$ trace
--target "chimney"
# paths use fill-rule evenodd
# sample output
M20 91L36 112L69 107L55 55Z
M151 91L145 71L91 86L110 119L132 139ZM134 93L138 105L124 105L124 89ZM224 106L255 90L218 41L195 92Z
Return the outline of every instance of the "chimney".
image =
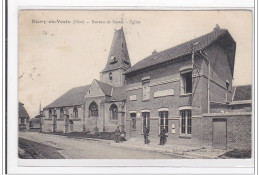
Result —
M156 54L157 52L154 48L154 52L153 50L152 54Z
M215 31L220 30L220 28L218 24L216 24L215 28L212 30Z

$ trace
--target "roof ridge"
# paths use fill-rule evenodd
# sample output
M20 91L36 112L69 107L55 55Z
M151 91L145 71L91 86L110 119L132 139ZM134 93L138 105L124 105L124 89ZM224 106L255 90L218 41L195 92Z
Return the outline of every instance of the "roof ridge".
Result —
M149 67L153 65L152 61L149 62L151 62L150 65L146 66L142 66L138 68L136 68L137 65L141 63L151 59L151 57L154 57L159 56L156 60L157 60L154 64L162 63L171 59L172 59L188 54L192 52L192 47L188 48L189 45L192 45L192 42L197 42L198 40L201 42L205 40L206 40L207 44L203 43L199 43L200 46L199 49L195 49L197 50L205 48L207 46L213 42L228 31L227 29L220 29L218 30L212 31L208 33L197 37L187 41L179 44L175 46L171 47L156 53L148 56L141 60L131 67L125 72L123 73L125 74L139 70L143 69L144 68ZM167 53L172 50L175 49L174 52L177 52L176 49L182 49L183 52L178 54L174 56L168 55L171 53ZM165 60L158 58L162 55L172 57ZM186 50L185 53L184 52L183 54L184 50ZM161 62L159 61L162 60ZM210 35L210 39L209 37Z
M83 93L87 92L88 88L90 85L89 83L88 85L80 86L72 88L68 90L57 98L43 108L43 110L48 108L52 108L54 106L58 107L67 106L80 105L78 104L83 102L81 101L79 101L84 99L84 97ZM72 99L71 96L72 94L77 98L81 93L83 98L75 99ZM84 90L83 92L83 89L84 87L86 87L86 91ZM68 98L70 99L65 102L65 98L66 99Z
M100 88L101 90L104 94L105 95L111 95L111 90L110 93L103 91L107 89L103 89L107 87L102 87L104 86L109 86L109 89L110 87L112 91L113 86L112 86L109 84L103 82L96 79L94 79L94 80Z

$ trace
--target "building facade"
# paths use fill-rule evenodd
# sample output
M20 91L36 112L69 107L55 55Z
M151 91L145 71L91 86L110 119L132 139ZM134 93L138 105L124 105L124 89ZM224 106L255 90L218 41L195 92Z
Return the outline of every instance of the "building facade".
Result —
M149 128L151 138L158 138L161 129L165 128L168 134L168 139L174 140L176 144L195 145L205 145L221 149L235 148L235 144L227 141L230 121L226 116L234 115L235 104L240 102L233 102L234 94L234 89L232 85L233 78L236 47L236 43L230 34L227 29L220 29L217 25L212 32L171 48L165 50L160 52L156 52L132 66L131 65L124 33L122 28L115 32L110 51L105 68L100 72L100 80L94 80L90 85L74 88L44 108L44 114L43 127L44 131L49 131L56 132L60 131L67 132L73 131L84 132L90 132L94 131L103 132L113 132L118 125L121 130L125 132L127 138L142 137L143 129L145 127ZM245 132L251 136L251 131L249 132L248 127L251 128L251 111L245 111L242 109L236 113L246 121L246 127ZM240 147L251 147L251 144L240 144ZM70 130L70 125L73 125L73 130Z
M27 111L26 110L23 103L19 102L18 105L18 126L19 130L24 130L29 128L29 120L30 118Z

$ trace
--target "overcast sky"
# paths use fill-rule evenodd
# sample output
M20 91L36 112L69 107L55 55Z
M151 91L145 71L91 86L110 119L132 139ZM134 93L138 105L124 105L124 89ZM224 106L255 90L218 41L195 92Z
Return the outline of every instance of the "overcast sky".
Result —
M19 17L19 101L25 104L25 106L31 118L39 113L39 105L41 101L42 107L49 104L69 90L74 87L90 84L95 79L99 79L99 73L105 66L109 52L115 29L123 27L130 58L132 65L150 55L154 49L161 51L205 34L211 32L217 23L222 28L227 28L237 44L234 75L234 85L252 84L252 15L250 11L123 11L51 11L21 11ZM58 21L56 20L71 21L71 23L47 23L50 21ZM74 19L85 23L73 23ZM117 23L122 20L124 23ZM129 21L132 20L134 24Z

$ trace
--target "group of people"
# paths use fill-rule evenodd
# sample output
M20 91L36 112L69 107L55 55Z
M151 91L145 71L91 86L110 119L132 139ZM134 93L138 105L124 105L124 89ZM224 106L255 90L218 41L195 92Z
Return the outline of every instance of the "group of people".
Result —
M167 133L165 129L166 128L161 128L160 132L161 130L159 137L160 135L160 141L159 145L165 145L167 141ZM144 144L149 144L150 142L149 138L148 140L149 133L149 129L146 127L145 126L143 130L144 140Z
M125 137L125 133L120 131L119 127L117 127L117 129L115 131L115 142L118 143L121 141L126 141ZM161 128L159 136L160 136L160 141L159 145L165 145L167 141L167 130L166 132L165 128ZM144 144L149 144L150 142L149 138L148 140L149 133L149 129L146 127L144 127L143 130L144 140Z
M115 142L118 143L121 141L126 141L124 132L123 131L121 132L118 126L117 129L115 131Z

